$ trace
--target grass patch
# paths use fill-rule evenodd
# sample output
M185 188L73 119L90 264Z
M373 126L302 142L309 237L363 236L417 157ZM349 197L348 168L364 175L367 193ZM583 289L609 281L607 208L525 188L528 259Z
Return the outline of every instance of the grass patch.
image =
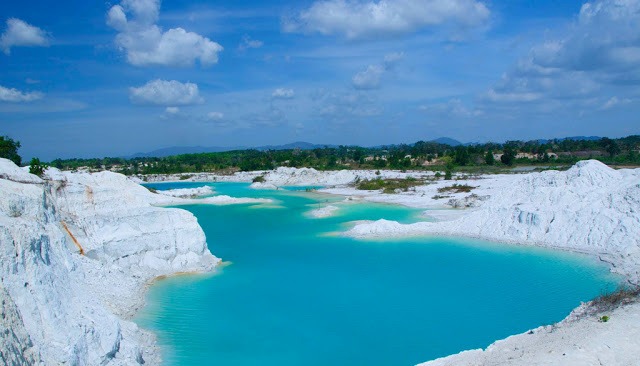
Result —
M591 307L597 312L609 311L626 304L636 301L640 295L640 287L635 287L631 288L621 288L611 293L602 295L592 300ZM603 322L608 321L608 317L602 320Z
M440 193L444 193L448 192L453 193L467 193L476 188L478 187L476 187L464 184L452 184L454 185L450 186L438 188L438 192Z
M383 193L393 194L398 190L406 192L411 188L422 185L423 182L415 178L408 177L404 179L381 179L365 180L361 181L356 184L356 188L360 190L383 190Z

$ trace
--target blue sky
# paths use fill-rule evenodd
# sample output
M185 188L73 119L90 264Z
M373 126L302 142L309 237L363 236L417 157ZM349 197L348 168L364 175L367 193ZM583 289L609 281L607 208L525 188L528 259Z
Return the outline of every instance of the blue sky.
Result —
M564 0L386 0L246 1L128 0L108 2L78 1L3 1L0 5L0 133L21 141L23 157L53 158L119 156L171 146L252 146L303 141L316 143L372 145L411 142L447 136L464 141L495 141L589 135L617 137L640 133L640 0L594 0L589 2Z

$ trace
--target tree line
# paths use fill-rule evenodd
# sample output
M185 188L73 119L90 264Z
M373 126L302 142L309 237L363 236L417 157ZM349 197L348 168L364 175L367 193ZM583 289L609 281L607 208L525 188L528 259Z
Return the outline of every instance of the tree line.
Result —
M207 172L230 173L237 171L270 170L281 166L314 168L320 170L351 169L397 169L404 170L429 169L450 171L462 167L502 167L518 165L569 165L581 160L593 158L611 165L640 165L640 136L634 135L622 138L534 140L530 141L508 141L504 143L486 143L455 146L429 141L419 141L415 143L372 147L348 146L328 147L305 150L298 149L261 151L252 149L209 153L185 154L166 157L141 157L128 159L115 157L87 159L54 159L48 165L67 170L86 168L97 170L114 170L126 174L158 174ZM0 156L8 158L20 165L21 159L17 153L20 143L7 137L0 137Z

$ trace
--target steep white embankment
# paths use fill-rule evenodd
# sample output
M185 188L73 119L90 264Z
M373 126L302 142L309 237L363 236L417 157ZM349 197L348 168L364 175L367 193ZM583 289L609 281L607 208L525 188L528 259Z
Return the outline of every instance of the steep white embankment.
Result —
M436 223L418 223L406 225L384 220L356 225L346 234L355 237L379 237L428 234L459 235L493 240L546 246L577 251L596 255L614 265L614 271L622 274L637 284L640 279L640 169L616 171L597 161L584 161L577 164L566 172L548 171L517 176L501 184L497 181L498 186L479 208L469 211L456 220Z
M268 171L236 172L230 175L220 175L212 173L166 174L137 175L130 178L137 183L150 182L173 182L177 181L186 182L250 182L258 176L263 176L266 182L252 185L255 189L275 189L279 186L295 186L310 185L341 186L351 184L357 180L382 178L387 179L395 178L402 179L409 177L419 178L433 176L433 172L405 172L385 170L351 170L329 171L320 171L310 168L280 167L274 170Z
M0 296L2 300L0 330L5 330L1 342L0 361L7 363L30 364L111 365L154 364L158 362L153 338L126 319L142 306L144 286L155 277L185 271L209 271L220 261L207 250L204 234L193 215L184 210L153 207L166 201L166 197L154 194L121 175L107 172L92 174L62 173L51 168L45 181L25 172L7 160L0 158Z
M322 171L318 171L312 168L298 168L281 167L263 174L266 183L277 186L325 185L326 186L337 186L351 184L358 180L382 178L389 179L393 178L398 179L403 179L409 177L420 178L418 177L433 176L432 172L410 172L388 171L358 170Z

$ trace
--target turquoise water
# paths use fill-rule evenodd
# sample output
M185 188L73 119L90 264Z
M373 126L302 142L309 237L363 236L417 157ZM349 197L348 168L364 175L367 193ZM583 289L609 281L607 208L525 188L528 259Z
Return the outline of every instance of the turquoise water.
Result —
M273 197L277 204L222 206L196 205L183 207L194 213L205 231L211 252L232 264L215 274L178 276L157 282L148 292L148 304L135 320L143 327L154 331L162 348L165 365L280 365L409 365L468 349L485 347L497 339L560 320L579 304L615 287L617 279L603 266L585 257L546 250L461 239L439 238L417 238L398 240L359 241L329 234L347 229L349 221L384 218L404 222L421 221L419 211L397 206L362 203L342 203L342 198L305 192L249 190L246 184L213 183L216 193L235 196ZM324 219L309 219L307 212L327 202L340 206L337 216ZM202 182L151 185L157 189L203 186Z

